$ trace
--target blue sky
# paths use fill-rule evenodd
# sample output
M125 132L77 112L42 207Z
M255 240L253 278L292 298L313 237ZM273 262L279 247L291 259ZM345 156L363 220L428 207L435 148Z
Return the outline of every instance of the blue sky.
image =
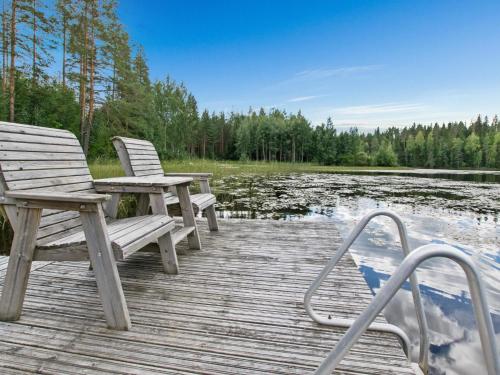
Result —
M200 107L215 111L247 111L249 107L280 108L292 112L302 111L314 124L322 123L330 115L338 126L357 125L368 129L380 125L407 125L416 122L426 123L459 120L469 121L479 113L491 116L500 112L500 1L437 0L399 1L313 1L213 1L120 0L119 14L132 40L144 46L153 79L162 79L167 75L184 82L196 97Z

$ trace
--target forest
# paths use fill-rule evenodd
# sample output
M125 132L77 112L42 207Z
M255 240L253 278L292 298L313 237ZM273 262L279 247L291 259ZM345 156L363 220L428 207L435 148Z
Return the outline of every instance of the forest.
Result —
M3 0L1 18L1 67L0 120L68 129L78 135L85 153L92 159L116 157L109 138L117 134L151 140L163 159L201 158L211 159L310 162L326 165L352 165L401 166L439 168L500 168L500 123L496 115L491 119L479 116L469 123L460 121L443 124L414 124L409 127L382 127L372 132L362 133L356 127L338 132L331 117L319 125L313 125L299 112L295 114L278 109L250 109L245 113L210 112L198 107L196 99L186 86L168 77L153 82L150 77L144 48L132 42L117 14L117 0Z

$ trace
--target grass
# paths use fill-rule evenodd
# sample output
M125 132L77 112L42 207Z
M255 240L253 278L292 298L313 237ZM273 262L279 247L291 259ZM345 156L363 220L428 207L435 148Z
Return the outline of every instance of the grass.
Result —
M238 161L220 161L196 159L194 160L186 160L164 161L163 165L165 172L209 172L214 174L213 178L216 180L229 175L254 174L259 174L263 175L268 174L305 173L328 173L345 171L368 170L376 170L407 169L400 167L372 167L326 166L310 163L293 163L252 161L248 162ZM124 172L118 161L110 160L112 161L95 161L90 164L90 169L94 179L123 176Z

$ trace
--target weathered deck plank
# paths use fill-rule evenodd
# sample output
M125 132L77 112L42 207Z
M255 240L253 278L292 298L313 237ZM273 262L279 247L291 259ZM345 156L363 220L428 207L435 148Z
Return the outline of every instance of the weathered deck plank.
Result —
M305 290L341 241L333 225L306 222L288 223L269 221L231 221L222 220L219 232L209 232L204 222L199 222L203 250L188 250L187 244L178 244L186 255L179 255L180 275L165 275L156 253L137 253L119 264L119 270L130 312L133 325L131 332L118 332L106 329L92 271L88 271L88 263L45 263L31 274L22 319L15 323L0 323L0 373L25 373L38 372L60 374L82 373L99 374L310 374L342 335L343 329L317 326L305 313L302 300ZM413 374L397 339L389 334L368 332L341 363L338 374ZM327 281L314 301L317 310L340 317L355 317L370 300L371 295L362 277L350 257L345 257L339 268ZM4 259L0 258L0 279L3 284Z

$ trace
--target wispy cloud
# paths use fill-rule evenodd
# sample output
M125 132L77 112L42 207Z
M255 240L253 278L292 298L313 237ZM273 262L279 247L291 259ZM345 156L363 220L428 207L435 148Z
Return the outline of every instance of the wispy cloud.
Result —
M351 126L364 127L368 127L388 125L392 126L402 124L407 125L417 121L423 121L429 118L429 113L433 113L437 111L433 106L422 102L392 102L340 107L321 107L311 108L307 113L315 125L325 121L326 117L332 116L336 125L347 127ZM435 119L441 118L436 115Z
M337 76L347 76L377 70L382 68L382 65L365 65L363 66L357 66L343 67L328 69L316 69L306 70L299 72L295 74L294 78L300 80L307 80L320 79Z
M376 114L397 113L401 113L418 112L426 109L427 107L420 103L386 103L382 104L375 104L355 106L351 106L335 108L332 109L332 112L338 115L369 115Z
M290 78L274 83L269 86L265 87L265 89L282 89L286 86L297 86L301 87L305 85L317 84L319 80L331 78L355 77L355 76L381 69L384 65L361 65L359 66L352 66L332 68L323 68L303 70L292 75Z
M286 101L289 102L301 102L310 100L318 98L324 96L322 95L314 95L310 96L304 96L292 98Z

